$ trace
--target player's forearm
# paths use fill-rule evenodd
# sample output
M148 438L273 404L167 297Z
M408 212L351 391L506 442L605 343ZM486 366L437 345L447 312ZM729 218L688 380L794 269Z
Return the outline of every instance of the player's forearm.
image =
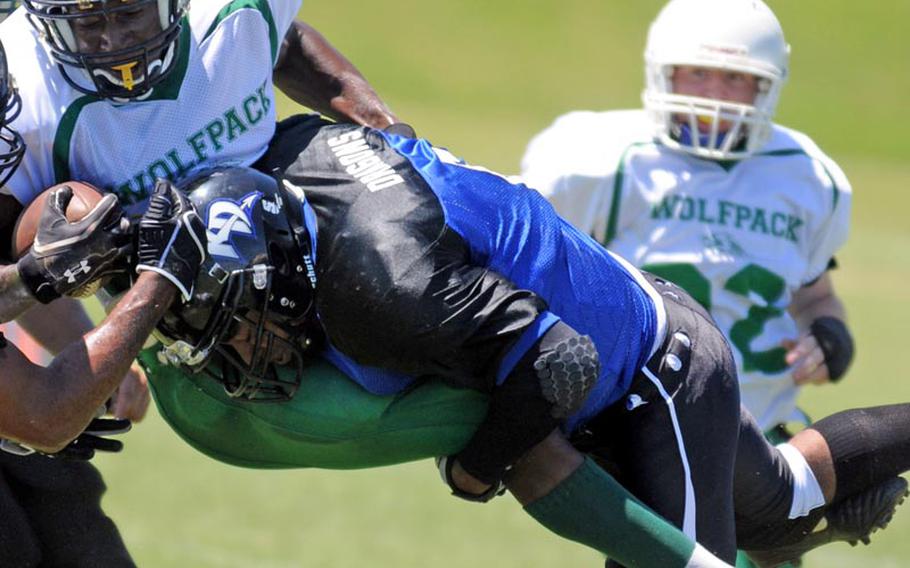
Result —
M141 274L137 282L116 307L98 327L85 335L82 341L70 345L60 353L42 375L42 384L36 396L32 397L34 405L29 414L32 422L41 430L34 435L37 440L22 440L33 443L38 450L52 452L60 448L81 432L91 419L96 409L103 404L119 384L147 338L174 299L176 290L172 284L154 273Z
M796 322L800 330L807 330L814 321L822 317L831 317L846 322L846 311L842 301L835 294L831 294L819 295L806 298L795 298L794 303L790 307L789 312Z
M274 82L278 88L296 102L337 120L382 128L396 122L396 117L375 92L361 73L317 31L303 22L294 22L283 42L281 52L274 70Z
M20 279L16 265L5 265L0 267L0 323L12 321L38 302Z
M788 311L802 331L808 330L814 321L823 317L831 317L844 322L846 321L846 311L843 304L835 291L830 274L826 272L813 283L794 292Z
M47 350L53 354L57 354L70 344L80 339L93 328L93 324L81 302L75 299L63 297L49 304L36 306L17 317L17 323Z
M832 317L841 321L846 322L846 312L843 304L838 297L833 296L826 298L817 300L809 304L802 307L794 316L800 329L805 330L809 328L814 321L822 317Z

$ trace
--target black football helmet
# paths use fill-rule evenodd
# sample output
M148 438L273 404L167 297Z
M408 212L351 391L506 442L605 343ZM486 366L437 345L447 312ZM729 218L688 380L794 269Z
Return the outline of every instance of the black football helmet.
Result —
M28 13L28 18L48 47L64 79L74 88L83 93L116 100L142 99L175 68L177 60L177 46L189 0L21 0ZM113 16L131 15L149 5L156 11L159 28L147 39L114 51L104 52L84 52L79 48L77 25L90 29ZM72 75L74 69L79 75ZM136 69L142 70L137 76Z
M8 125L17 117L21 109L21 100L9 72L8 63L5 51L1 42L0 44L0 114L0 155L0 187L2 187L13 173L21 161L25 151L25 144L20 134Z
M304 223L304 201L302 193L288 191L273 178L249 168L234 167L209 171L181 188L194 204L207 229L207 248L209 256L200 269L191 301L173 307L158 326L158 335L167 344L161 354L166 362L183 367L194 373L204 371L213 359L217 360L221 371L208 373L222 382L228 395L255 401L279 401L291 399L300 384L305 353L317 337L318 324L311 321L315 278L314 263L310 245L313 240ZM251 361L245 361L225 342L235 335L239 325L250 326L253 349ZM272 362L273 351L278 344L292 356L295 374L280 376Z

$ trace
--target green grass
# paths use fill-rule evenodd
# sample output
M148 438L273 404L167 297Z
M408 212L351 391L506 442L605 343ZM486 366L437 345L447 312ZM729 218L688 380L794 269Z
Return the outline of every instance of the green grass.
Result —
M599 555L540 530L508 497L480 507L449 498L430 462L363 472L252 472L209 461L178 440L155 415L129 435L124 455L98 459L110 486L105 506L119 524L140 566L165 567L413 567L501 566L506 567L600 566ZM356 62L398 113L423 135L474 162L513 174L527 139L561 113L574 108L635 107L641 90L643 34L661 1L526 0L386 1L380 4L339 0L307 3L302 14ZM821 416L845 407L910 400L910 379L902 364L910 322L910 168L905 105L910 92L910 67L906 39L910 1L890 0L858 3L846 0L774 1L793 47L792 80L783 93L780 121L809 133L846 169L855 189L853 237L840 257L835 282L849 309L860 350L852 372L841 386L808 390L802 400L812 415ZM810 556L807 567L906 566L910 561L910 512L904 511L871 547L831 546Z

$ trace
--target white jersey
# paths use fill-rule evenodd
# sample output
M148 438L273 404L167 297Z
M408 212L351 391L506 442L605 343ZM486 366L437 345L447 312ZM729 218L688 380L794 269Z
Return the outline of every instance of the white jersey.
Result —
M21 133L28 147L22 164L4 189L24 205L50 185L73 179L85 181L116 194L129 211L140 211L158 176L179 179L212 165L250 165L264 153L276 127L272 71L281 43L300 6L301 0L194 0L178 42L175 68L147 99L121 104L82 94L67 84L21 8L0 25L0 38L8 50L11 70L23 101L23 111L12 125Z
M522 181L544 194L566 219L639 267L661 275L681 285L708 308L730 341L737 362L743 401L764 429L795 418L797 391L783 357L782 341L800 336L795 323L787 311L794 292L821 276L847 237L852 191L842 171L805 135L776 125L771 140L760 152L741 162L721 162L702 159L669 149L654 141L652 124L643 110L610 112L573 112L562 117L532 140L522 161Z

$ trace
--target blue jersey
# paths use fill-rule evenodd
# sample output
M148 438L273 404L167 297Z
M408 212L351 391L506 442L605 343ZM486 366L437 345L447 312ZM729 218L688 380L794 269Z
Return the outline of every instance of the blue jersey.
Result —
M381 394L399 392L424 375L439 375L455 384L485 390L502 382L522 356L559 320L593 339L601 361L600 377L583 406L565 425L570 431L622 396L653 350L664 315L657 296L638 272L560 218L540 194L494 173L465 165L426 141L404 138L368 129L341 125L321 127L300 157L294 171L303 172L293 181L304 190L316 218L317 309L330 342L327 358L370 392Z

